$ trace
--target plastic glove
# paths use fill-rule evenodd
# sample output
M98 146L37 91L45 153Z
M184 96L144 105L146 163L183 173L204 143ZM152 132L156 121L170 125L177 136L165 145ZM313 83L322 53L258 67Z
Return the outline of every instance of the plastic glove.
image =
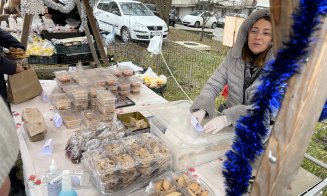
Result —
M197 111L192 113L191 115L195 117L198 121L200 123L201 123L206 113L203 109L201 109Z
M204 128L205 133L210 133L215 134L224 128L230 125L231 125L231 123L224 114L223 116L219 116L215 118L210 120L209 122L205 124L203 128Z

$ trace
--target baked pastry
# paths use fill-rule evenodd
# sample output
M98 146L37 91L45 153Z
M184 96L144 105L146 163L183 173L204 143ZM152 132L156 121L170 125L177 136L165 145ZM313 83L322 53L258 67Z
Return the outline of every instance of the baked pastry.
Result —
M188 185L187 189L190 194L190 195L195 196L208 196L209 194L207 190L203 190L200 185L201 184L199 184L195 182L191 183L190 185Z
M169 191L173 189L174 188L172 184L166 179L162 180L161 180L155 183L154 187L156 192L159 193L161 193Z
M173 191L173 192L167 194L164 196L182 196L183 194L177 191Z
M177 176L177 178L176 176L175 181L179 188L180 187L186 187L186 184L188 180L188 177L184 174L180 176Z

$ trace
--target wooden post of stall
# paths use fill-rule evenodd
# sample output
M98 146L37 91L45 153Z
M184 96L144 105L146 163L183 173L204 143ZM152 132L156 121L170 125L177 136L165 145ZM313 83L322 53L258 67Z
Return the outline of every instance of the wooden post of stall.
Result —
M88 20L89 20L96 43L99 48L100 53L102 60L107 67L109 64L109 62L106 55L102 41L100 35L99 31L96 24L96 21L93 14L93 10L91 6L90 5L89 0L83 0L83 1L85 8Z
M96 66L100 66L100 63L96 52L95 47L93 43L93 40L90 33L87 23L83 26L83 27L86 34L86 35L89 45L94 62L95 60ZM80 0L75 0L76 6L78 10L81 20L83 20L82 17L82 12Z
M5 2L5 0L0 0L0 14L3 14L3 10Z
M291 78L285 97L273 128L272 133L260 163L256 177L251 190L250 195L256 196L260 195L265 196L276 195L288 195L291 183L297 174L305 153L310 141L315 126L318 120L327 97L327 90L324 83L327 76L327 39L327 32L323 30L327 28L327 19L325 19L322 30L315 35L320 40L315 42L309 61L304 65L301 73ZM284 37L288 37L291 21L291 15L284 10L293 10L288 1L272 0L270 2L273 17L274 45L280 47ZM288 24L287 27L282 25Z
M30 31L30 28L33 17L33 15L29 14L25 14L24 18L23 27L21 38L21 44L26 48L27 48L27 44Z

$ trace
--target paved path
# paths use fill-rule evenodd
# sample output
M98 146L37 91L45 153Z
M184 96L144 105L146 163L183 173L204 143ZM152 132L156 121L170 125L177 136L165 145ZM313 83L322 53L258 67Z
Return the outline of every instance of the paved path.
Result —
M213 39L218 41L222 41L223 37L223 28L217 28L213 29L209 28L205 28L205 31L208 32L212 32L214 36ZM198 28L190 27L179 24L175 24L175 28L178 29L193 31L200 31L198 32L202 31L202 28ZM169 28L173 28L171 25Z

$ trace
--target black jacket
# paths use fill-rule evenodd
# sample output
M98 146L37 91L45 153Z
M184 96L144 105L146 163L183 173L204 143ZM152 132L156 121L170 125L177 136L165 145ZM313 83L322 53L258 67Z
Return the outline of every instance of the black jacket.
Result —
M6 90L6 85L3 74L5 74L12 75L16 73L16 62L0 55L0 91L1 95L6 102L7 95ZM9 33L1 29L0 30L0 46L7 48L11 47L20 48L25 50L25 47L14 37Z

